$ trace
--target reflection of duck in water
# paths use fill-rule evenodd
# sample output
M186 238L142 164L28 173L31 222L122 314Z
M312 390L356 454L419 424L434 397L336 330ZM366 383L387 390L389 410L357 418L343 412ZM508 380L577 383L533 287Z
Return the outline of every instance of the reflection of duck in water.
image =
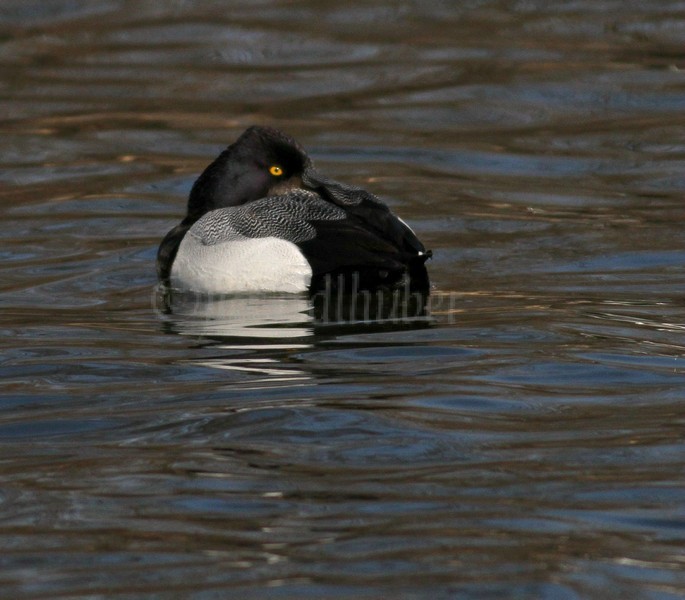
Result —
M388 292L363 290L355 294L321 291L309 297L302 294L254 294L212 295L187 292L177 293L161 287L155 290L154 305L164 316L166 332L218 340L254 338L269 339L275 343L296 338L304 338L314 335L326 335L332 332L367 333L380 330L429 327L433 321L427 312L427 296L418 292L407 293L404 289Z
M157 267L160 280L171 288L210 294L250 292L309 292L313 294L342 288L346 291L400 289L424 293L428 291L429 282L424 263L430 255L410 228L373 195L363 190L327 179L315 171L307 154L293 139L277 130L263 127L251 127L209 165L194 184L189 197L186 218L166 235L158 250Z

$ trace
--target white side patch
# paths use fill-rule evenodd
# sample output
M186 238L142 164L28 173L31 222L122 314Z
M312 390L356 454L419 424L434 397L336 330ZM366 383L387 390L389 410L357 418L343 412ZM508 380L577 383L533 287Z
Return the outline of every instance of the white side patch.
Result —
M245 292L280 292L299 293L307 290L311 280L312 272L310 265L295 244L275 237L253 238L243 238L212 245L206 245L190 230L182 240L172 267L170 279L172 287L189 291L211 294L225 294Z

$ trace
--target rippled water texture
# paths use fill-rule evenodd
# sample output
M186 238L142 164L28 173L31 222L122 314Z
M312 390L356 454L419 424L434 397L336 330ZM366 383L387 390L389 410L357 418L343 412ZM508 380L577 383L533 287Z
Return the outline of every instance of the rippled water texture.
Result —
M685 596L685 7L681 1L421 1L410 2L243 1L3 0L0 4L0 189L1 203L0 595L9 598L193 597L198 598L625 598L673 599ZM219 303L183 302L165 314L155 293L154 256L160 237L183 216L186 194L201 169L250 123L277 125L303 142L323 173L378 193L411 225L435 254L429 266L435 288L426 318L400 315L372 322L336 322L335 311L320 315L301 297L228 298Z

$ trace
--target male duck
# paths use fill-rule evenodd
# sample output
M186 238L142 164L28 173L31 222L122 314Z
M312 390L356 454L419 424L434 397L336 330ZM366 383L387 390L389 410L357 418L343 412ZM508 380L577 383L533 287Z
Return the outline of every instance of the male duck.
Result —
M328 179L316 171L304 149L292 138L276 129L256 126L248 129L204 170L191 189L185 218L165 236L158 249L157 268L159 279L170 288L212 294L225 294L245 292L317 292L327 286L345 286L346 290L370 290L407 286L412 290L428 292L429 282L424 262L431 255L408 226L391 212L387 206L367 191Z

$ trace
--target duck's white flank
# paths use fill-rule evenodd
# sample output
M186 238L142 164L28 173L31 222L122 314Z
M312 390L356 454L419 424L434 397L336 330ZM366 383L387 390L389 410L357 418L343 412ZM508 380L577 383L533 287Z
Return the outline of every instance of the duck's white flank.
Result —
M299 249L294 243L274 237L252 238L241 237L213 245L206 245L190 229L182 240L172 267L170 281L172 287L208 294L225 294L247 292L276 292L297 293L306 291L311 281L312 273L311 267Z

